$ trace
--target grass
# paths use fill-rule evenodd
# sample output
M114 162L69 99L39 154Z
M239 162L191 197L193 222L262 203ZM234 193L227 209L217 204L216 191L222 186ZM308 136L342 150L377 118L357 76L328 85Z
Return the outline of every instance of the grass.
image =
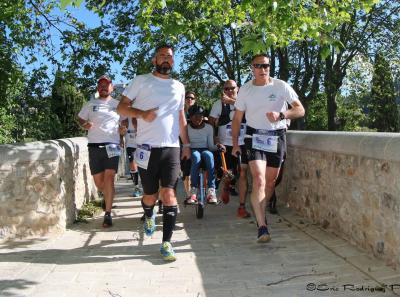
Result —
M81 209L78 210L77 219L76 217L75 223L88 223L88 219L92 218L96 215L100 214L103 210L102 209L102 200L94 200L84 204Z

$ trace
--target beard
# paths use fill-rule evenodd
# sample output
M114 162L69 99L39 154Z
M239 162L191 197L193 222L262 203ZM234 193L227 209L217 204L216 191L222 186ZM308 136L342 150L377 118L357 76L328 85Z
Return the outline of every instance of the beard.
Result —
M171 65L167 62L163 62L161 65L157 64L156 67L156 71L161 74L163 75L167 75L171 73L172 69Z

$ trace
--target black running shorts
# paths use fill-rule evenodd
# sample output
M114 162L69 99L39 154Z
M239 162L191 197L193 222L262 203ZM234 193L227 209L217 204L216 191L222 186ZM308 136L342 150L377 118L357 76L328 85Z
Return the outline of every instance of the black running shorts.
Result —
M159 188L159 183L161 183L161 187L168 188L175 188L177 183L180 171L180 147L166 147L164 148L152 148L150 158L148 164L148 168L146 169L139 167L139 172L143 188L144 194L148 195L152 195L158 192Z

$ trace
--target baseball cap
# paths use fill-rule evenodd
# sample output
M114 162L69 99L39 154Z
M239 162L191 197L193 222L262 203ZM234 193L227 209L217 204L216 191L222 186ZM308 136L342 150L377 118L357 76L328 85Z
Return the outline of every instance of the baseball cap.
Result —
M106 80L107 82L112 83L112 81L110 77L106 75L101 75L103 76L99 77L97 81L98 83L102 80Z
M188 112L189 116L193 116L194 115L199 114L203 115L204 113L204 108L199 105L196 105L196 104L189 107Z

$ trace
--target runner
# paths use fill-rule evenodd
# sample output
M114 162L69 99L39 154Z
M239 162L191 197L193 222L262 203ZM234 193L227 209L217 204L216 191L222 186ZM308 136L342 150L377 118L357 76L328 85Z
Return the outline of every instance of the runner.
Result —
M304 116L304 109L295 92L286 82L269 76L269 57L265 54L259 54L252 57L252 70L254 79L245 84L240 90L235 105L236 109L232 125L233 147L232 154L234 155L240 151L238 140L241 122L244 114L251 115L247 117L247 125L245 139L245 144L248 155L249 165L253 180L251 200L258 227L257 242L268 242L271 238L267 225L265 209L268 201L273 193L277 176L285 154L286 146L286 119L295 119ZM287 109L286 102L291 105L292 109Z
M182 158L190 158L191 151L187 133L187 125L184 112L184 101L185 91L182 83L170 78L170 74L174 62L172 46L164 45L157 48L152 60L155 70L151 73L137 76L124 91L121 101L118 107L118 112L125 116L137 118L137 144L136 157L144 193L142 200L142 205L146 216L144 224L144 233L150 237L156 229L155 216L153 210L157 197L158 190L164 207L163 216L163 241L160 251L163 259L167 261L176 261L176 255L170 243L177 216L177 202L175 190L180 170L180 158L179 135L183 142ZM159 192L159 182L161 182L161 188ZM134 99L133 108L131 105Z
M238 160L237 156L231 156L233 146L232 143L231 129L234 112L234 105L237 98L238 88L236 82L233 80L227 80L224 84L224 89L221 98L214 103L210 112L209 119L213 126L218 127L218 141L224 145L225 145L227 152L225 156L228 170L229 169L236 173L237 173L237 164ZM242 134L238 141L241 148L241 160L239 180L239 206L237 210L237 218L247 218L251 216L249 212L246 210L247 182L247 156L244 144L244 133L245 125L243 122L241 127ZM235 179L231 184L230 194L234 194Z
M105 201L105 213L103 223L103 227L111 227L112 223L111 210L115 192L114 185L114 179L115 175L118 170L119 157L121 153L120 142L120 133L124 133L124 128L120 126L120 115L115 111L119 102L111 97L113 89L112 81L109 77L104 75L99 78L97 84L97 88L99 95L99 99L92 99L84 105L78 115L78 120L82 128L88 131L88 141L89 163L90 168L96 187L103 193Z

